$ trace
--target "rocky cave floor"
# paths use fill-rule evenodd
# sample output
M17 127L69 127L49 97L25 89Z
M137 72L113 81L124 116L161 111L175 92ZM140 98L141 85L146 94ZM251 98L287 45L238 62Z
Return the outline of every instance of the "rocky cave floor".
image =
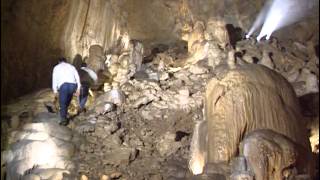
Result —
M190 143L195 122L202 120L203 95L206 83L211 77L215 76L215 69L209 66L207 58L185 68L175 68L166 66L165 70L161 71L153 70L159 65L154 63L157 58L162 60L169 59L175 61L175 56L169 53L170 49L156 55L154 61L144 64L144 69L154 69L147 72L148 76L136 75L120 87L122 93L118 99L122 104L117 106L110 104L109 112L105 112L105 106L110 100L111 96L103 92L95 92L94 97L90 97L88 104L88 111L74 117L67 128L55 125L46 125L51 128L48 138L64 139L57 147L61 149L62 165L44 175L34 163L32 168L26 165L28 171L24 172L24 177L34 177L38 176L42 179L63 177L61 173L65 172L63 179L138 179L154 180L205 179L224 179L224 176L215 176L205 175L193 176L188 167L188 162L190 150ZM237 43L236 50L242 54L238 59L237 64L246 63L256 63L268 66L283 75L293 86L300 99L308 99L302 108L306 118L312 141L318 141L319 137L318 112L313 104L310 105L310 98L314 100L319 95L314 90L312 78L319 79L319 58L314 54L310 54L307 46L296 43L286 44L262 42L256 46L250 41L241 41ZM48 112L44 105L53 100L51 89L45 89L36 93L21 98L16 102L5 107L6 114L2 116L2 133L1 146L2 152L9 149L14 153L19 146L9 146L5 144L21 143L25 140L38 140L39 137L31 137L31 132L39 132L36 126L30 125L26 127L27 123L56 123L57 119L56 115ZM2 175L6 167L8 172L17 167L23 169L22 165L17 164L28 157L20 155L2 164ZM75 98L71 106L70 115L75 114ZM221 62L226 61L226 52L221 51ZM68 142L76 146L73 147L67 146ZM155 72L157 74L156 78L152 77Z

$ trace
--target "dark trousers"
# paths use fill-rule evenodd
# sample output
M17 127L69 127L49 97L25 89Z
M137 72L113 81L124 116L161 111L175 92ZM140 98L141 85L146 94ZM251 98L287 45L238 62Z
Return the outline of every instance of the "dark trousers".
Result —
M72 99L73 95L76 91L77 87L77 84L69 83L65 83L61 85L59 89L59 96L60 112L60 116L62 120L66 120L67 118L68 108Z
M85 107L86 102L89 94L89 87L84 85L82 85L80 89L80 93L79 98L78 97L80 109L84 109Z

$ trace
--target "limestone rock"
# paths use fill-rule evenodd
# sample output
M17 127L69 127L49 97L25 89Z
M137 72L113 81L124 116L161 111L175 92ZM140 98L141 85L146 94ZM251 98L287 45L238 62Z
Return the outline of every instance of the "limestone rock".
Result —
M23 131L16 134L16 139L15 139L16 141L20 140L24 140L39 141L43 141L49 139L50 136L45 132L33 132Z
M158 53L154 59L153 62L154 64L158 64L159 67L161 63L162 65L163 63L164 68L165 67L169 66L173 64L174 60L171 56L166 53ZM160 70L162 69L161 67Z
M156 147L161 156L166 157L176 152L181 146L181 142L176 142L175 139L175 134L173 134L169 132L168 132L162 136L158 142Z
M268 179L266 178L279 179L288 178L297 175L294 171L294 168L297 168L300 173L312 173L309 165L306 164L310 163L310 155L305 155L306 149L302 150L297 146L288 138L282 135L271 130L257 130L251 132L244 138L241 151L246 159L248 163L249 169L253 170L256 179ZM308 161L303 160L298 157L301 156L307 157ZM265 169L274 169L274 173L270 173ZM265 166L258 168L262 164ZM297 167L296 164L301 164ZM279 161L275 159L281 159Z
M207 84L205 99L205 117L208 121L208 141L209 145L208 150L208 162L227 161L234 156L235 150L239 144L238 139L240 134L245 134L253 130L261 128L268 128L287 136L295 142L308 149L309 145L307 137L306 130L301 123L300 118L301 116L297 99L295 94L291 86L285 79L275 72L261 66L252 64L247 64L231 70L218 79L214 78ZM248 129L240 128L240 121L244 123L246 127L252 127ZM237 119L237 127L233 127L232 121ZM234 108L238 109L237 112L242 112L234 114L235 110ZM279 104L281 107L274 106ZM272 114L277 114L277 116L271 115ZM293 112L296 114L292 116Z
M275 67L275 66L272 60L271 60L269 52L265 51L263 52L263 56L261 60L260 62L259 60L259 64L261 64L271 69L274 69Z
M202 67L198 65L192 65L189 70L192 74L204 74L208 72L208 69L204 67Z
M33 120L31 121L36 122L54 122L59 123L60 121L60 116L59 118L58 114L46 112L43 112L36 114Z
M149 110L141 110L140 115L141 113L141 117L147 120L153 120L154 118L154 113Z
M74 170L74 166L73 162L69 160L75 154L75 146L72 141L77 142L69 128L60 125L54 120L59 119L57 114L46 112L41 113L38 113L32 121L35 123L27 123L18 131L13 131L10 136L11 145L9 150L2 154L4 157L4 162L6 162L7 176L8 179L18 179L18 177L26 175L26 178L33 178L37 179L38 177L42 179L62 179L63 177L62 172L70 172L67 170Z
M164 72L160 73L160 75L159 80L164 81L169 79L169 74L165 72Z
M132 107L133 106L135 108L137 108L141 106L142 105L144 105L152 101L152 99L150 99L150 98L146 96L143 96L139 98L133 103Z
M45 132L49 134L49 135L62 140L69 141L71 140L72 136L72 132L66 127L60 126L59 124L52 122L43 122L39 123L30 123L25 125L22 129L26 131L32 131Z
M213 67L214 67L220 64L223 60L224 59L225 59L224 55L225 55L223 52L214 41L208 41L209 46L208 49L208 66Z
M114 150L121 148L121 143L122 145L123 140L121 140L118 134L114 134L110 135L106 134L108 136L107 140L103 141L103 144L109 148L107 149Z
M293 83L297 85L298 85L300 81L301 86L295 86L295 91L298 96L302 96L306 94L319 92L319 83L318 79L316 75L310 72L310 70L303 68L301 72L295 81L297 83Z
M213 18L208 20L206 29L206 33L209 35L208 40L214 40L222 47L220 48L225 48L226 46L229 42L229 36L228 32L226 28L226 26L222 19L217 19Z
M87 123L77 126L75 130L81 134L83 134L93 132L95 131L95 125L89 122L90 123Z
M109 91L100 96L99 95L100 102L107 102L115 104L118 106L119 106L125 102L125 97L123 93L120 89L113 89Z
M7 161L7 174L8 178L13 178L23 174L32 167L36 165L46 165L50 167L54 167L66 169L68 164L61 162L65 160L63 160L62 156L65 158L70 158L73 154L74 150L73 149L73 145L67 143L67 142L63 143L53 142L52 140L38 141L22 140L12 146L11 158Z
M86 60L89 61L85 63L87 63L89 68L93 70L97 73L101 70L103 70L105 69L104 58L105 60L104 55L103 48L99 45L91 45L89 49L89 58Z
M131 51L130 56L130 62L135 64L136 68L136 71L140 71L141 69L141 67L143 56L144 51L142 43L138 41L131 41L130 47Z
M100 179L101 180L110 180L110 177L106 175L102 175Z
M114 110L115 110L116 107L114 106L116 105L110 102L102 102L100 103L95 105L93 108L96 114L101 115L103 115Z
M135 155L132 149L128 148L121 148L116 151L117 152L112 152L105 154L104 162L102 163L107 164L116 165L125 164L129 164L130 161L135 158Z
M86 175L82 175L81 178L81 180L88 180L88 177Z

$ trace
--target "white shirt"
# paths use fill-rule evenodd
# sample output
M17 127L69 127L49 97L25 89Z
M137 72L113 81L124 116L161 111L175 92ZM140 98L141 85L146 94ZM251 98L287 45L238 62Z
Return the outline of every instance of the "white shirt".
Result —
M57 94L58 90L63 83L72 83L77 84L77 90L80 90L80 85L81 87L79 75L75 67L72 65L68 63L64 62L60 62L59 64L54 67L52 77L52 88L55 94L56 92Z
M94 71L89 68L85 67L81 67L82 70L86 71L89 75L94 81L96 83L98 79L98 77L96 73Z

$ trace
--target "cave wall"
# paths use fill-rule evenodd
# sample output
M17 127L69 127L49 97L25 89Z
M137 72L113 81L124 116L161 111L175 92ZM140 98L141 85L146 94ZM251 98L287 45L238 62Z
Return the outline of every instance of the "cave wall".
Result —
M116 41L119 37L121 32L120 25L120 20L118 7L121 1L90 0L89 0L72 0L71 6L69 10L68 21L63 31L63 35L60 42L66 56L72 59L76 54L80 54L82 56L88 56L89 46L97 44L107 49L114 45Z
M2 102L10 98L22 95L42 87L50 87L51 81L51 72L58 56L66 56L71 62L74 55L79 54L83 57L88 55L88 50L91 45L97 44L102 46L106 52L116 46L121 45L125 47L130 39L141 40L146 47L158 43L171 43L183 39L184 35L190 32L197 21L203 21L205 26L209 19L218 19L247 31L253 22L256 15L263 5L265 0L250 0L246 1L236 0L200 0L124 0L48 0L44 1L30 0L1 0L1 56ZM290 33L293 38L299 37L302 42L307 38L318 41L318 22L314 19L310 20L313 24L311 28L307 22L297 25L296 32ZM284 36L294 29L289 28L285 31Z
M63 27L66 22L66 16L70 6L69 1L57 0L40 1L34 0L30 0L26 1L22 0L1 0L1 85L1 102L5 103L10 99L30 92L33 90L43 87L48 87L51 83L51 76L52 68L55 63L58 56L61 56L61 49L59 43Z

